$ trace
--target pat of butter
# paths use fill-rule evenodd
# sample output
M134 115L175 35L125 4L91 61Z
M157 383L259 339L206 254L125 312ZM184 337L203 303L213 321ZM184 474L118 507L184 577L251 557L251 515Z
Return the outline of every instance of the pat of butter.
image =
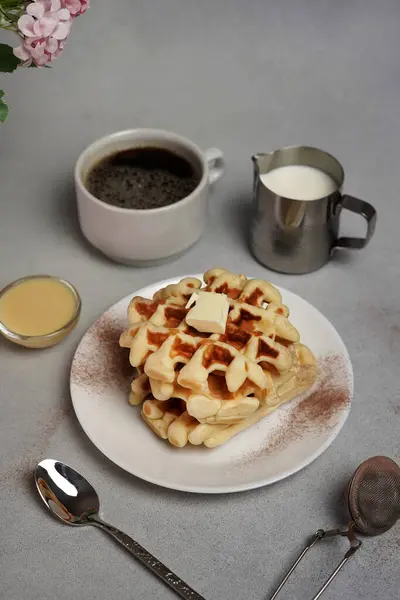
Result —
M189 308L196 303L189 312L186 317L186 323L200 332L209 333L216 333L221 334L225 333L226 325L229 309L228 297L224 294L211 292L200 291L193 293L186 307Z

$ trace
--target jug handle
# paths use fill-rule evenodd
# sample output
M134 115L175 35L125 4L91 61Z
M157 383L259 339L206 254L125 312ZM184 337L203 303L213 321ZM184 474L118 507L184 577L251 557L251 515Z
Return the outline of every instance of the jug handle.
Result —
M337 206L338 209L345 209L362 216L367 221L367 232L365 238L351 237L341 237L336 240L334 244L335 247L345 247L355 249L362 249L368 244L375 230L377 218L377 213L374 207L367 202L349 195L343 195Z

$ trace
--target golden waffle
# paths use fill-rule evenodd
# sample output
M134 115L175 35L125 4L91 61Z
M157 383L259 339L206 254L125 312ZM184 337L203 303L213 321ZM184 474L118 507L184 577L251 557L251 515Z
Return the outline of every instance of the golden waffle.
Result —
M187 399L187 411L200 420L215 418L217 414L226 421L231 417L231 422L235 422L249 413L250 409L257 410L259 402L254 398L249 402L244 399L251 394L262 399L270 386L267 375L269 370L283 374L289 372L292 367L293 358L288 347L279 344L266 336L259 333L254 334L246 330L230 325L222 336L214 335L207 339L187 334L183 330L162 328L145 323L129 331L134 334L131 340L131 364L135 367L140 367L144 363L144 373L132 383L131 404L140 404L151 391L158 400L166 400L173 397ZM232 413L234 406L237 406L237 414Z
M155 293L152 300L139 297L132 298L128 310L129 328L121 336L119 345L130 348L130 364L139 370L132 384L129 402L135 405L143 403L142 417L156 433L174 445L181 446L188 441L195 444L213 445L211 433L227 439L228 429L234 435L233 427L241 429L248 427L270 411L312 385L316 377L315 361L311 351L299 343L299 333L288 319L289 311L276 288L267 282L233 274L223 269L213 269L204 274L205 291L227 294L230 306L225 334L200 333L186 324L186 305L193 292L201 288L201 281L195 278L186 278ZM172 426L171 439L168 432Z
M144 373L132 382L131 404L140 404L150 391L157 400L166 400L173 397L186 399L188 413L202 422L224 422L233 423L243 419L251 412L255 411L271 385L268 378L268 369L272 368L274 372L287 373L292 367L293 358L288 348L277 343L263 335L240 330L233 326L222 336L214 335L207 339L197 338L182 331L155 327L147 323L139 326L136 335L132 338L131 353L135 355L135 360L131 359L131 364L136 367L140 366L145 356ZM221 336L224 341L213 339ZM255 396L249 400L247 396Z
M282 376L272 376L272 387L265 404L261 405L246 418L235 424L200 423L185 410L185 405L174 399L163 402L152 398L145 401L142 408L142 416L155 433L164 439L168 439L171 444L177 447L182 447L189 443L196 445L203 444L210 448L217 447L230 439L238 433L252 426L286 402L309 389L316 379L316 367L315 360L310 350L302 344L295 344L290 348L293 354L294 366L289 374Z
M174 298L177 304L186 304L188 300L194 291L201 288L202 282L196 278L188 277L183 279L176 284L172 284L156 292L153 297L154 300L161 300L165 299Z

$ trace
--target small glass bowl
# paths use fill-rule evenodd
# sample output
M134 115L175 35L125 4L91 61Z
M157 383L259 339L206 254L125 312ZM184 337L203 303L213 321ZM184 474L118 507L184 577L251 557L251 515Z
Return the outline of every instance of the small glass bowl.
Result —
M55 280L62 284L72 292L75 302L75 309L72 318L64 325L60 328L52 332L43 335L27 336L17 333L11 330L0 319L0 333L10 341L29 348L47 348L55 345L65 338L75 327L79 319L81 311L81 299L79 293L73 285L60 277L48 275L31 275L19 279L11 283L0 291L0 299L9 290L25 281L41 278L42 279L46 278Z

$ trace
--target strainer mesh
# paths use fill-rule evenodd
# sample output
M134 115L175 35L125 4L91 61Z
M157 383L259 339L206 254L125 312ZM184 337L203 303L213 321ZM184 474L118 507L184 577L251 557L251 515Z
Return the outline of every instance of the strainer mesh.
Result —
M364 462L357 470L351 482L349 492L349 508L356 525L359 530L369 535L377 535L393 526L396 521L400 516L400 469L396 463L387 457L374 457Z

